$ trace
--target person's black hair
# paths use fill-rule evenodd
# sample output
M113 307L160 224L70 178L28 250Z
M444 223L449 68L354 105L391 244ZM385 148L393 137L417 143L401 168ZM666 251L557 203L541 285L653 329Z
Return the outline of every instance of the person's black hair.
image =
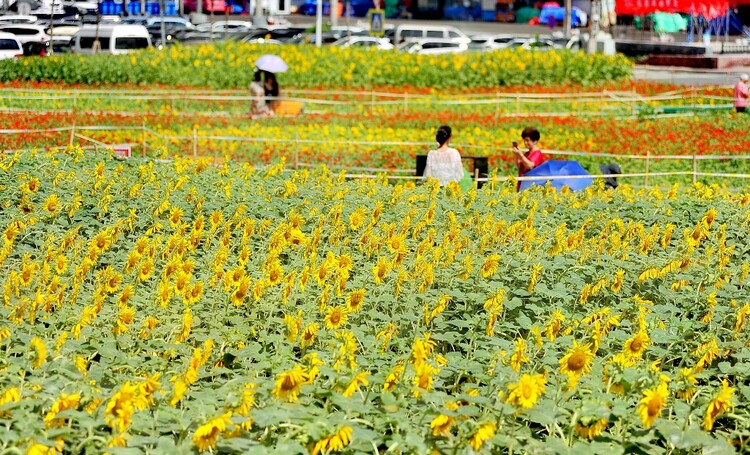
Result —
M260 70L256 69L254 72L253 79L255 82L261 82L262 75Z
M536 128L532 127L527 127L522 131L521 135L522 139L524 138L528 138L534 142L538 142L540 139L540 134L538 130Z
M270 72L266 72L265 77L265 81L271 81L271 88L265 88L265 95L272 97L279 97L279 87L278 82L274 74Z
M444 125L439 127L436 133L436 140L440 146L446 143L448 139L452 136L452 131L450 126Z

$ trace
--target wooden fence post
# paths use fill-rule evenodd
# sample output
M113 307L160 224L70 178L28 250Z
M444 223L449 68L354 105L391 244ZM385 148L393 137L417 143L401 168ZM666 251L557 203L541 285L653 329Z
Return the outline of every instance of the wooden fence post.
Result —
M650 150L647 150L646 159L645 171L644 186L648 187L649 182L650 164Z
M697 159L695 154L693 154L692 157L692 169L693 167L692 174L692 182L694 185L697 181Z
M142 137L141 135L142 143L142 157L145 158L146 156L146 127L145 116L142 120Z
M69 141L69 146L72 147L75 135L76 125L76 117L77 97L77 93L74 93L72 113L72 122Z
M294 165L295 169L298 169L299 165L299 134L297 131L295 134L295 146Z
M193 158L196 159L197 159L197 129L195 128L193 128Z
M403 107L405 115L407 112L408 114L408 92L404 92L404 105Z

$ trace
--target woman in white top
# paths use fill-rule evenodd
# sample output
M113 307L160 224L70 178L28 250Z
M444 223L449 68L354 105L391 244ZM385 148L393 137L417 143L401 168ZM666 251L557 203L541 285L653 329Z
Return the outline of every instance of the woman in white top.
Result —
M428 153L423 178L428 178L432 177L438 179L442 187L453 181L458 182L464 177L464 171L459 152L455 149L449 146L452 135L452 129L448 126L442 126L437 130L436 137L439 146L436 150L432 150Z

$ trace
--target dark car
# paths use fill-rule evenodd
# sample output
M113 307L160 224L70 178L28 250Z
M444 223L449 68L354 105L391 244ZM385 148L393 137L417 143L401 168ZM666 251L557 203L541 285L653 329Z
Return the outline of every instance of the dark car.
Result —
M51 46L50 41L40 42L30 41L22 44L23 54L25 56L38 56L43 57L50 53L49 52Z

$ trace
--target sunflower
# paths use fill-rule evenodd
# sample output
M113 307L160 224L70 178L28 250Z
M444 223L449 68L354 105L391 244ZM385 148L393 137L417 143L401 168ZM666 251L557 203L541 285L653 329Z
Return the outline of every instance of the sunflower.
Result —
M320 453L328 453L336 451L339 451L350 444L352 440L352 428L346 425L333 435L320 439L322 440L317 441L310 452L311 455L317 455Z
M278 261L274 261L272 265L269 266L266 277L267 277L267 281L270 286L273 286L280 283L285 275L282 267Z
M350 215L349 220L349 225L351 230L356 231L360 229L363 226L366 219L365 208L359 207Z
M695 377L691 368L682 368L678 374L676 382L678 390L676 392L677 397L686 401L688 401L692 398L696 391L697 380Z
M122 277L118 272L111 271L106 279L104 283L105 287L105 291L109 294L113 294L118 290L120 285L122 282Z
M306 348L310 346L314 342L320 327L319 323L312 323L305 327L303 331L302 330L302 335L300 341L301 348Z
M440 414L432 420L430 424L430 427L434 436L446 436L450 434L451 428L455 421L453 417L444 414Z
M298 398L301 386L307 382L308 378L307 372L299 365L295 365L294 369L279 374L275 382L273 393L277 398L285 400L289 402L296 402Z
M66 256L62 254L59 254L55 256L55 271L58 275L62 275L67 270L68 266L68 260Z
M330 329L337 329L341 327L347 320L347 311L345 307L339 306L329 308L329 309L326 315L325 320L326 327Z
M363 288L350 292L346 299L346 305L348 310L354 312L360 310L364 302L365 293L365 289Z
M497 252L486 257L481 267L481 276L484 278L488 278L494 275L498 269L501 256Z
M480 426L479 428L473 436L469 439L469 443L475 451L479 451L479 450L485 442L492 439L495 435L495 431L497 427L495 423L490 423Z
M656 387L645 391L644 396L641 400L637 408L637 412L644 426L648 428L652 426L656 418L660 416L662 410L666 404L666 402L668 395L667 382L663 382Z
M138 269L138 281L145 281L149 279L152 275L154 271L154 264L151 259L147 259L142 263Z
M186 273L180 269L177 272L174 283L174 288L175 294L182 296L187 292L190 287L191 282L190 275Z
M352 397L359 389L360 385L369 385L367 378L370 374L369 372L360 372L354 377L345 390L342 395L347 398Z
M588 420L582 419L577 422L574 429L577 435L580 437L591 440L595 438L605 430L609 422L607 418L602 418L598 419L592 418Z
M542 374L528 375L530 374L524 374L517 383L507 385L509 393L507 402L520 408L527 409L532 408L536 403L540 397L545 394L546 380Z
M186 305L190 305L195 303L199 301L204 290L204 285L203 281L196 281L193 285L189 287L188 291L183 295L183 301Z
M730 409L734 406L733 397L735 389L729 386L727 380L723 380L721 389L716 397L708 404L704 418L704 431L712 431L715 421L719 414L723 413Z
M158 283L157 289L157 300L160 306L164 307L169 304L173 296L172 288L167 280L163 280Z
M58 195L53 193L47 198L44 204L44 209L51 215L55 215L59 212L60 208L60 201Z
M65 418L57 418L58 413L71 409L76 409L79 405L81 397L80 394L74 394L70 395L63 393L53 404L48 413L45 415L44 420L45 426L54 428L62 426L65 422Z
M169 221L170 227L174 228L178 226L185 212L179 207L173 207L170 212Z
M510 364L512 369L517 372L519 371L522 364L529 362L529 358L525 353L526 347L526 343L522 338L518 338L515 343L515 349L511 357Z
M40 182L38 178L34 177L32 177L26 182L21 186L21 188L24 192L33 193L37 192L40 188Z
M34 351L35 355L35 359L32 365L36 368L40 368L46 361L47 357L47 350L43 340L37 337L31 339L30 345Z
M651 341L647 333L640 331L628 340L627 339L623 347L623 353L632 359L637 360L641 358L646 348L647 348Z
M233 305L237 306L241 306L244 302L248 295L250 288L250 277L243 277L231 295L231 301Z
M389 270L389 265L384 257L379 257L377 262L373 269L373 274L374 280L376 284L382 284L388 274Z
M206 423L198 427L195 432L192 439L193 444L197 447L199 451L207 451L214 447L219 436L222 433L226 430L226 426L231 423L230 417L232 413L228 413L210 420Z
M568 375L570 388L574 387L581 376L590 372L592 365L592 360L595 356L591 349L591 344L579 345L577 341L574 341L573 347L560 361L560 372Z

